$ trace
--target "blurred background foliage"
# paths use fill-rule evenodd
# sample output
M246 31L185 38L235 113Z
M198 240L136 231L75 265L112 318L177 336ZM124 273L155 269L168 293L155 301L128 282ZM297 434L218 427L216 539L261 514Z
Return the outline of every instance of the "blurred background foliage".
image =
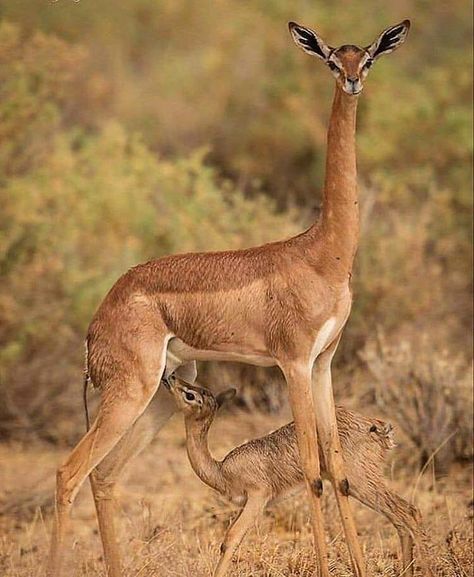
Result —
M362 351L379 325L394 341L429 333L434 356L441 349L469 355L471 308L472 8L466 1L414 0L320 2L267 0L249 2L152 0L117 2L0 0L0 62L0 435L11 437L20 431L37 432L44 438L65 437L51 411L77 424L82 342L90 316L110 286L130 265L172 252L242 247L290 236L318 217L324 168L326 130L334 84L324 65L295 49L286 28L288 19L316 28L330 44L369 44L382 29L409 16L413 24L406 46L377 63L367 80L358 115L358 155L363 235L354 278L355 306L338 358L339 370L351 377L364 363ZM256 385L268 377L242 369L239 376Z

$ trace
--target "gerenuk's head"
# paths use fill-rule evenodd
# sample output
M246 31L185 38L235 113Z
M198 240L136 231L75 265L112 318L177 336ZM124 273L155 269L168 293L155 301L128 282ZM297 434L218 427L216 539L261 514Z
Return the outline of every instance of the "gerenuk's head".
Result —
M364 48L353 45L343 45L337 48L327 45L315 31L293 22L289 22L289 29L296 44L307 53L323 60L335 77L337 82L348 95L357 95L362 91L364 82L371 67L378 58L395 50L405 41L410 27L410 20L404 21L383 31L373 43Z

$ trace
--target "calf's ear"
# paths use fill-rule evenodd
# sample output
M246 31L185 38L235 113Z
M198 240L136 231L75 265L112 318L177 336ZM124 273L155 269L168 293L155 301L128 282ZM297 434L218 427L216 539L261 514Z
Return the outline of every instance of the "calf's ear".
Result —
M217 404L219 408L224 404L234 398L237 392L235 388L230 388L218 394L216 397Z

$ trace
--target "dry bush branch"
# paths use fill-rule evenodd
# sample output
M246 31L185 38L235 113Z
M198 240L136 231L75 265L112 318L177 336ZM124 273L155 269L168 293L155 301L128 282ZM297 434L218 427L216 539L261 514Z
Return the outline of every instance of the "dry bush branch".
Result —
M421 468L433 456L438 472L445 471L453 461L471 459L473 454L472 439L472 392L470 384L470 372L463 357L454 355L446 350L438 350L429 334L413 335L399 339L395 342L387 338L383 331L379 330L375 339L368 342L360 354L374 378L374 388L376 403L386 414L394 417L402 429L419 451Z

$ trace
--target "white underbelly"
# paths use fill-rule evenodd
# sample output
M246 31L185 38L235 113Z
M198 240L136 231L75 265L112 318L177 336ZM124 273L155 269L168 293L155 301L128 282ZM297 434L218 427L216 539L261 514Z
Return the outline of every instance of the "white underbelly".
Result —
M229 351L220 351L196 349L187 345L179 338L172 338L169 343L167 351L167 367L171 365L178 366L190 361L229 361L240 362L253 365L267 367L274 366L278 363L275 358L263 355Z

